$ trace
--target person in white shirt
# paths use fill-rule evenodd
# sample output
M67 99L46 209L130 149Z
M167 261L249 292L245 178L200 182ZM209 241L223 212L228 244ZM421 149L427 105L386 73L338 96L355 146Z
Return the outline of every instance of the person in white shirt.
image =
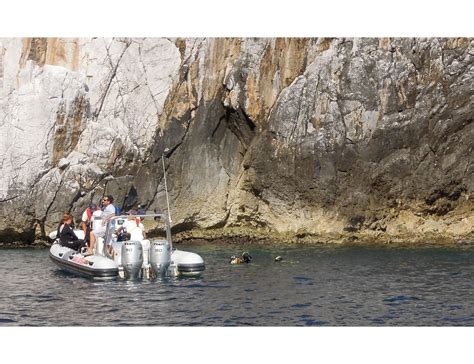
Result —
M102 201L103 205L102 218L102 224L94 224L93 229L90 234L90 245L88 250L86 254L94 254L96 245L96 242L99 237L104 237L105 235L107 224L112 217L115 216L115 206L111 203L113 203L113 196L110 195L103 197Z
M141 221L140 217L134 216L132 215L137 215L137 211L132 210L128 212L129 217L126 222L120 227L116 231L116 233L124 232L130 234L129 240L141 241L146 239L146 234L144 226Z

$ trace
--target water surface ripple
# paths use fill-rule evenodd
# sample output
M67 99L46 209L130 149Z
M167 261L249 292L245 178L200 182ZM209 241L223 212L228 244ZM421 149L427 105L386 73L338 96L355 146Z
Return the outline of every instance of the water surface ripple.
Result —
M95 281L73 276L62 272L49 260L47 250L20 249L14 250L0 250L0 326L281 326L474 326L474 300L473 289L474 267L474 247L428 247L408 248L372 247L199 244L179 246L184 250L196 251L206 260L206 270L200 279L171 279L164 281ZM228 256L249 250L254 259L251 264L235 266L228 264ZM279 254L283 257L283 262L274 262L273 258Z

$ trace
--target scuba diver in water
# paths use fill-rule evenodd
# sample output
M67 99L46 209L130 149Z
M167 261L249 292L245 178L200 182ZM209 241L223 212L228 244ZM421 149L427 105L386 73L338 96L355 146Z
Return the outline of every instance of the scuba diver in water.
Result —
M252 260L252 256L247 252L243 252L241 258L234 255L230 257L229 263L231 264L235 264L250 263Z

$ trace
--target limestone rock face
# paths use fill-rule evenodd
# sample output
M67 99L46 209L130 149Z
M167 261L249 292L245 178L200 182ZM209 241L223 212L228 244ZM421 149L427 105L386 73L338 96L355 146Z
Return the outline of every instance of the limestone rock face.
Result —
M28 39L0 39L0 242L32 241L55 227L63 212L70 211L78 218L89 202L109 193L115 196L117 206L127 209L144 203L148 208L166 210L161 157L165 160L174 230L191 236L250 235L273 238L318 240L365 239L387 240L471 237L474 220L472 193L474 189L472 154L474 143L473 103L474 59L473 39L434 39L246 39L226 38L204 39L102 39L80 39L32 38Z

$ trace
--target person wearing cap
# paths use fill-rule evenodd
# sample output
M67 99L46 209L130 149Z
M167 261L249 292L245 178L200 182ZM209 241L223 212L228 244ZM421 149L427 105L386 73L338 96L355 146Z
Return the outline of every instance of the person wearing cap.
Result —
M93 227L92 228L93 215L95 211L99 211L101 210L99 206L95 203L92 202L86 209L83 213L82 215L81 222L81 227L84 232L85 239L84 239L88 244L90 240L90 233Z

